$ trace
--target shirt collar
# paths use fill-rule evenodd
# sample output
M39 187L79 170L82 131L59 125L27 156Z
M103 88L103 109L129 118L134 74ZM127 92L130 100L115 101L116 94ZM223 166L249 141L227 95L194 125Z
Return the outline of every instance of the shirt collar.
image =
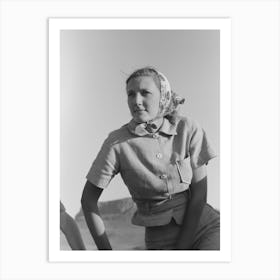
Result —
M175 135L177 134L176 129L176 125L171 124L168 119L164 118L161 126L159 127L160 123L161 125L161 120L160 122L158 121L153 122L153 125L155 125L155 128L153 128L154 132L165 133L163 134L170 135ZM136 135L138 136L142 136L150 134L152 134L146 130L147 123L140 123L142 124L137 123L132 119L128 124L128 129L131 133Z
M161 132L167 135L177 135L177 133L176 129L177 125L175 124L171 124L169 120L165 118L164 119L162 126L160 127L159 132Z

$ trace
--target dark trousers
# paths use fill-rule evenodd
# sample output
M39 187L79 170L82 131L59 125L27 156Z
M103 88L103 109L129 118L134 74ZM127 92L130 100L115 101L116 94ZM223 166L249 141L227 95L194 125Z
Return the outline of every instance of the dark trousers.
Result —
M201 216L196 232L194 240L192 247L192 250L220 250L220 215L218 211L208 204L206 204L202 212ZM182 225L177 223L173 217L172 220L166 225L158 226L146 227L145 236L146 249L150 250L171 250L175 249L175 245L179 235L180 231Z

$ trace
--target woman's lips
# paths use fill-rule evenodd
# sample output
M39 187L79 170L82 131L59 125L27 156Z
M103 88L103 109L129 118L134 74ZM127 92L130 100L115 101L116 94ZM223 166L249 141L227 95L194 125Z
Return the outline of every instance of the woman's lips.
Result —
M134 112L144 112L146 110L144 109L135 109Z

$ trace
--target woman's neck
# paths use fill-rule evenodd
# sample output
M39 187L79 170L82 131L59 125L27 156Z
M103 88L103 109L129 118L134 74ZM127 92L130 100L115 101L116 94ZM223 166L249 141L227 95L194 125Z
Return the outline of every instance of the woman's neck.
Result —
M163 123L163 117L155 119L154 120L148 121L144 123L146 125L146 129L150 132L154 132L153 133L159 130L160 126L161 127Z
M149 123L155 124L159 129L162 125L163 123L163 117L161 117L156 119L155 119L151 121L146 122Z

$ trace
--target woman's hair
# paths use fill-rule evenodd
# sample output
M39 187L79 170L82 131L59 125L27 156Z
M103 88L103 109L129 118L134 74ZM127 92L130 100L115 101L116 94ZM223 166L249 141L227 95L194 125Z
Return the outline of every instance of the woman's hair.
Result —
M126 81L126 86L129 82L129 81L135 78L141 77L145 76L152 77L155 83L159 90L161 90L160 81L160 79L157 72L154 68L150 67L146 67L139 69L135 71L128 77Z
M152 67L147 66L147 67L142 68L138 69L131 74L127 79L126 82L126 86L129 82L129 81L135 78L141 77L145 76L153 78L154 81L156 85L160 91L161 93L161 84L159 75L157 71L157 70ZM174 111L165 116L163 116L171 122L169 123L175 124L177 116L178 116L178 112L179 111L175 110Z

